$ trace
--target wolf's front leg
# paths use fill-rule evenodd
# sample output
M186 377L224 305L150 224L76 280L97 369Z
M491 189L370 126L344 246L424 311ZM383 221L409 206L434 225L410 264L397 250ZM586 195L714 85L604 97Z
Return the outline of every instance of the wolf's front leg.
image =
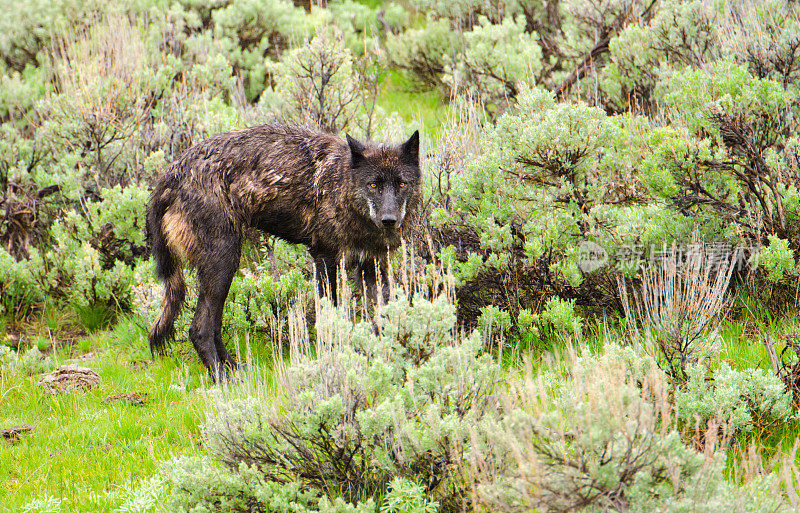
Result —
M388 276L388 263L386 258L379 259L367 258L358 265L357 272L357 286L364 292L366 297L376 306L378 302L378 288L380 284L382 304L386 304L391 298L391 293Z
M380 260L379 267L381 281L382 299L384 305L391 301L392 297L389 279L388 264L388 257L385 257Z
M337 306L337 275L338 253L335 251L312 248L310 252L314 260L315 269L318 291L320 297L329 297L334 305Z

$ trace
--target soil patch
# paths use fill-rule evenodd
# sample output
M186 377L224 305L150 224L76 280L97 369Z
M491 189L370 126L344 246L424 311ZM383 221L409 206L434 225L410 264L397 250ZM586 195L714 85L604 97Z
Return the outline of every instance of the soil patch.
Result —
M0 430L0 437L14 441L18 441L21 434L28 433L35 429L35 426L28 424L24 424L9 428Z
M130 392L126 393L122 393L118 394L110 395L104 399L104 403L109 404L120 401L127 401L135 405L142 405L146 404L147 400L147 394L141 394L134 392Z

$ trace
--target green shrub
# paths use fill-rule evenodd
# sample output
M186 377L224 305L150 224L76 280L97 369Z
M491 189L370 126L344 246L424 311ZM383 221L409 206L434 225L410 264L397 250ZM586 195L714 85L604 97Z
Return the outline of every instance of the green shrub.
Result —
M0 315L8 316L14 319L22 319L26 317L44 300L45 292L37 281L26 261L16 261L4 248L0 248L0 299Z
M501 420L488 418L479 429L486 434L487 446L475 446L473 468L477 470L476 494L481 503L491 511L525 512L533 510L555 512L646 511L663 512L697 511L710 513L724 509L744 512L781 510L787 504L775 493L775 476L763 476L739 487L726 481L724 454L710 452L708 456L686 446L670 421L667 381L651 360L641 358L627 348L616 348L603 355L568 359L568 375L547 387L545 378L528 374L510 392L506 400L508 410Z
M13 368L14 363L16 358L15 352L9 347L4 345L0 345L0 375L4 375L9 374Z
M439 504L435 501L430 501L426 495L425 487L401 478L395 478L389 485L389 490L382 502L380 509L380 513L437 513Z
M480 17L477 25L469 32L463 33L463 48L454 57L447 58L443 81L456 91L466 93L493 112L503 111L508 104L518 93L523 85L531 85L541 68L541 49L535 35L526 31L526 20L521 16L514 18L509 16L500 23L494 24L484 17Z
M665 87L664 102L671 107L675 123L685 124L689 132L664 139L663 143L672 147L672 157L666 162L681 188L674 191L670 199L681 213L725 220L738 224L740 236L747 245L755 246L770 234L785 238L792 229L785 207L784 193L794 181L781 169L785 164L776 165L785 149L785 143L794 123L788 113L795 101L796 94L784 88L780 83L752 75L745 66L737 65L730 60L722 60L702 71L691 69L673 75ZM674 138L687 140L675 144ZM660 154L667 156L667 150Z
M518 308L536 309L541 297L539 291L596 302L603 292L594 288L593 277L581 269L579 243L590 240L602 247L610 257L607 266L597 271L598 276L608 272L618 251L627 246L664 243L679 235L691 233L692 219L670 213L665 203L639 204L649 193L637 177L637 161L645 150L646 123L609 117L602 111L582 103L560 103L547 91L524 87L509 110L498 119L495 126L485 128L480 142L483 152L470 160L451 182L447 206L436 211L436 226L456 231L457 244L445 239L445 243L461 248L458 255L446 248L440 255L443 261L454 262L453 271L463 292L459 306L462 310L475 305L474 310L491 303L514 314Z
M437 20L429 17L426 25L421 28L411 28L399 34L389 36L386 43L388 57L394 66L404 71L424 87L440 88L443 92L449 90L442 77L448 62L448 57L456 52L456 35L450 28L449 21L442 19Z
M340 499L331 502L325 497L320 498L312 491L304 491L298 482L285 483L271 482L255 467L242 463L233 471L217 464L207 457L191 457L181 456L167 462L162 466L162 475L173 483L172 494L168 502L171 511L191 512L195 513L206 512L233 513L243 511L266 511L278 513L366 513L375 511L374 503L368 501L363 505L355 507L345 503Z
M330 23L335 23L343 32L348 48L360 57L366 50L378 46L391 34L395 34L408 26L409 14L403 6L393 3L383 4L374 8L352 0L339 0L329 4L327 10L330 16Z
M551 297L547 301L540 315L541 322L554 328L556 331L572 335L580 335L582 328L582 319L576 315L574 310L575 304L575 300L566 300L556 297Z
M507 333L512 328L511 318L510 314L494 306L482 307L478 323L482 330L490 339L497 335L501 336Z
M702 1L667 0L660 5L652 19L646 24L631 23L626 26L609 42L610 61L601 75L600 82L605 94L605 100L608 106L619 112L627 110L652 114L658 109L656 89L675 69L690 65L697 66L718 56L719 51L719 22L716 12Z
M48 295L64 298L71 304L83 307L99 304L104 304L122 309L127 309L131 305L134 274L133 269L120 260L101 252L104 248L98 239L94 238L88 222L73 211L68 213L65 219L54 224L51 229L54 244L53 248L42 254L33 255L29 263L39 282L46 285Z
M473 426L492 411L490 398L500 371L489 355L480 355L482 340L477 332L463 340L454 339L455 309L441 298L430 301L417 297L412 304L403 296L383 308L381 335L376 337L369 322L351 323L341 312L324 305L317 317L317 342L314 356L303 351L308 341L293 340L293 363L278 373L282 376L278 396L269 401L258 393L218 398L203 430L211 458L224 464L208 463L217 475L214 481L239 483L236 499L265 505L256 493L243 487L263 486L305 491L308 500L344 498L348 503L366 507L386 496L387 504L416 503L422 511L431 511L433 495L448 512L467 499L468 485L458 467L464 460ZM192 504L213 504L227 500L228 492L217 494L220 486L208 488L206 477L186 467L186 461L172 461L170 474L180 502L186 509ZM419 484L424 491L423 497L407 483L396 478Z
M22 512L27 513L57 513L62 510L61 507L62 502L64 502L64 498L54 496L47 494L43 494L29 501L22 506Z
M52 358L43 356L38 347L34 346L30 348L23 353L17 353L7 346L0 344L0 378L15 373L20 373L26 376L30 376L49 371L55 366Z
M239 71L248 100L257 99L264 89L267 79L264 63L265 56L277 56L289 47L293 39L299 39L304 35L295 33L298 25L303 24L304 12L287 0L234 0L213 11L214 35L222 47L227 49L227 56Z
M275 80L274 90L265 93L261 100L262 108L276 109L285 120L329 132L336 133L359 127L363 130L370 125L374 109L364 108L364 102L371 100L365 87L367 60L362 59L356 62L352 51L345 46L344 37L340 30L334 28L320 31L307 43L284 53L279 62L267 65Z
M274 336L286 330L287 315L294 304L312 305L314 290L312 282L313 275L308 264L307 250L304 246L287 243L274 237L259 250L257 260L248 267L243 267L233 280L226 304L223 320L223 329L232 333L248 332L253 330L267 332Z
M789 247L789 240L781 239L775 235L771 235L768 239L770 244L761 250L758 255L758 264L764 268L767 272L770 280L774 282L780 282L787 276L796 276L800 270L795 262L794 254Z
M278 328L289 310L289 306L294 302L310 303L313 291L311 279L298 268L280 274L276 280L272 271L262 271L257 275L246 270L234 277L224 315L225 329L234 333L256 329L266 331Z
M161 474L157 474L149 478L133 484L130 486L124 486L119 495L124 500L114 511L114 513L148 513L152 511L156 511L157 506L164 503L165 489L165 481Z
M733 436L737 433L750 431L755 428L763 428L776 425L786 421L792 414L792 395L778 377L767 373L762 369L748 369L742 370L732 369L728 364L723 362L713 372L709 381L704 365L693 365L689 370L690 377L685 390L677 390L675 396L675 409L679 419L683 424L693 429L697 426L700 433L704 433L710 420L714 420L723 428L728 436Z

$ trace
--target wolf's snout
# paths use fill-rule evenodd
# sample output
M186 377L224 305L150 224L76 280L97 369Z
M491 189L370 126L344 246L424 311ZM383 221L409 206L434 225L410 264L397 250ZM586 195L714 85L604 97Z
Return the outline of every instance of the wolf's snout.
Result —
M389 214L382 216L382 223L385 228L392 228L396 225L397 219L398 218L394 215Z

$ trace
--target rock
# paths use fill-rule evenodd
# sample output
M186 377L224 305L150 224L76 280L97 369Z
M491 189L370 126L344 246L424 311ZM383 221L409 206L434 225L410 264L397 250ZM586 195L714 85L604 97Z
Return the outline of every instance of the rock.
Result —
M110 395L104 399L104 403L108 404L122 400L126 400L136 405L144 405L147 401L147 394L141 394L134 392L129 393L122 393L118 394Z
M35 429L35 426L28 424L24 424L9 428L0 430L0 437L15 441L19 440L19 435L23 433L27 433Z
M90 368L78 366L77 364L71 364L67 365L62 365L42 379L41 383L49 393L55 395L59 393L73 391L79 389L87 389L99 384L101 380L100 376Z

